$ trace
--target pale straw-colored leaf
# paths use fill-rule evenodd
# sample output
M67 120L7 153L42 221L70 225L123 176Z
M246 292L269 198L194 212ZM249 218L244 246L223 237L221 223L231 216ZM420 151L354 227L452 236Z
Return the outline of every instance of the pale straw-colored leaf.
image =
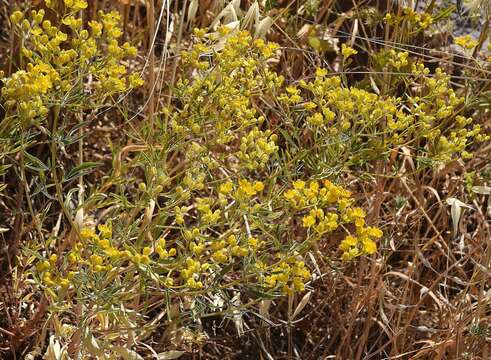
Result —
M87 330L84 335L83 340L82 338L82 343L85 349L92 355L98 358L104 358L104 352L102 348L99 344L98 342L92 334Z
M268 299L265 299L261 301L259 305L259 311L260 315L267 319L269 319L269 311L272 301Z
M271 27L273 23L273 20L268 16L267 16L259 22L256 27L254 36L256 37L254 38L264 38Z
M232 299L232 306L233 310L232 312L233 316L233 320L237 330L238 335L241 336L244 334L244 323L242 317L241 311L239 309L242 304L240 297L240 293L238 292L237 291Z
M189 24L193 23L196 18L196 16L199 6L199 1L197 0L191 0L191 1L188 8L187 18L188 24Z
M53 334L50 338L48 347L44 357L45 360L70 360L70 358L67 353L65 347L61 347L60 342L56 339L54 335Z
M478 194L485 195L490 195L491 193L491 187L485 186L473 186L472 189L473 192Z
M260 20L259 19L260 12L259 9L259 5L257 1L255 1L250 7L247 12L243 19L242 24L242 29L244 29L251 30L253 26L259 24Z
M211 26L212 29L216 30L219 24L221 23L226 25L227 24L231 22L238 21L238 13L240 13L240 1L234 0L228 4L215 18L212 23Z
M164 352L157 354L157 359L160 360L171 360L180 358L181 356L185 354L185 353L186 352L182 351L173 350L171 351Z
M451 206L451 215L453 226L454 235L456 235L458 231L458 226L462 212L463 207L464 208L473 209L472 207L455 198L448 198L446 201L447 204Z
M296 318L308 303L311 297L312 293L312 291L309 291L304 295L294 311L293 315L292 316L292 320Z

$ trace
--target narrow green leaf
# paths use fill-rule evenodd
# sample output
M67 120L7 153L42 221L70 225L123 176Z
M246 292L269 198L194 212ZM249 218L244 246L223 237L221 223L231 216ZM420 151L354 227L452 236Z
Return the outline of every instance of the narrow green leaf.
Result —
M101 164L102 163L96 162L85 162L71 169L66 175L64 179L65 182L68 181L75 179L80 176L85 175L88 173L93 169Z
M33 155L28 153L24 151L23 153L27 160L26 167L32 170L37 171L46 171L50 168L39 159Z

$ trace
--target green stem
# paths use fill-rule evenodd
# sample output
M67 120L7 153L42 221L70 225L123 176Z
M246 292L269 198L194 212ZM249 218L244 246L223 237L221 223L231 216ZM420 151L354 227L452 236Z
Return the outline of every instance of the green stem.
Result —
M56 196L59 203L65 216L69 222L72 229L76 232L78 237L80 237L79 230L72 218L68 210L65 205L63 197L62 185L58 177L56 166L57 161L56 142L54 139L54 135L58 126L59 115L60 111L60 107L58 104L54 109L53 127L52 129L50 142L51 164L51 170L56 191Z
M37 231L40 237L40 239L44 244L44 238L41 227L34 211L31 198L26 175L25 169L24 148L24 137L22 134L21 143L21 147L22 149L20 155L20 162L21 182L23 185L29 210Z

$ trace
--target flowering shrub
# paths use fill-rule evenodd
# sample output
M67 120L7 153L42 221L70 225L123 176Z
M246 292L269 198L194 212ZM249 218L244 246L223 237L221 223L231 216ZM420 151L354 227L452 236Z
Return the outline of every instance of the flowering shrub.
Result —
M117 12L99 13L100 21L89 22L90 31L84 29L82 20L76 12L87 7L87 1L65 2L65 10L58 18L64 26L63 30L45 19L45 10L33 10L27 19L22 11L15 11L10 17L18 36L22 41L20 70L4 81L2 93L8 113L12 113L21 121L35 121L40 122L47 117L50 108L57 107L79 112L102 105L106 98L143 84L137 73L133 73L125 80L126 68L122 63L125 57L136 55L136 49L127 42L120 46L117 39L123 35L119 25L120 17ZM53 3L47 3L48 7L54 8Z
M20 50L18 68L11 76L2 79L3 85L1 93L5 109L5 119L0 130L0 136L20 153L19 162L20 177L26 187L26 195L33 198L40 193L47 194L49 187L55 187L57 200L62 207L65 217L74 225L63 197L64 188L73 185L73 180L95 165L83 162L83 130L88 124L87 118L94 116L96 110L111 103L112 97L142 85L143 81L137 73L128 74L126 59L136 55L136 48L127 43L118 45L122 32L119 26L120 17L117 12L105 13L99 11L99 21L89 21L89 30L84 28L80 12L88 6L85 0L45 3L55 17L55 21L48 20L43 9L23 12L17 9L10 17L13 31L19 40ZM79 143L78 164L62 159L68 146ZM28 172L34 177L39 185L37 192L30 193L26 184ZM46 151L40 151L45 144L49 147L49 155L45 156ZM45 175L48 170L51 174L53 182ZM42 229L37 225L39 235ZM36 158L36 153L44 155ZM30 204L30 212L35 211Z
M333 155L332 162L343 158L346 165L359 164L371 159L388 157L389 151L404 146L414 149L416 156L436 164L447 162L456 157L468 158L472 156L466 149L474 142L481 142L487 140L488 136L480 134L480 125L474 125L469 129L472 119L459 115L459 106L463 104L464 99L456 95L449 85L449 77L438 68L432 77L427 76L429 71L420 64L412 64L412 73L408 81L421 84L421 94L405 98L383 97L355 87L347 88L342 85L342 79L337 76L329 77L326 70L318 69L314 80L310 82L300 81L300 87L290 87L286 89L288 95L283 99L290 115L298 127L303 127L312 134L312 142L308 145ZM399 59L393 66L397 68L407 63L407 55L401 56L394 54ZM306 91L306 96L301 96L301 90ZM303 143L298 143L299 148L303 147Z
M45 1L46 6L56 15L59 26L46 19L44 11L14 12L10 18L21 44L19 70L3 80L2 96L6 106L6 126L2 126L2 136L21 136L20 179L26 179L25 162L39 166L37 177L43 184L42 193L62 209L60 221L49 234L37 225L39 239L29 242L19 260L28 271L22 274L34 293L41 294L49 314L47 322L59 341L79 358L94 357L140 358L130 347L141 340L163 333L166 343L178 342L188 330L201 327L200 319L220 314L240 323L242 314L269 299L287 299L290 308L304 291L315 287L317 263L326 259L340 269L362 257L377 256L378 243L384 234L375 220L370 220L353 193L357 188L342 183L343 176L358 166L371 170L375 160L384 161L403 147L408 148L424 163L438 164L472 156L469 146L488 139L471 117L462 116L463 99L450 86L450 78L439 67L433 74L405 51L381 51L373 58L380 70L407 71L394 81L410 82L414 88L400 96L347 85L344 78L317 67L313 77L297 81L287 80L274 68L282 49L277 44L254 38L249 32L220 27L214 34L201 29L194 30L193 45L181 54L180 75L167 107L155 114L156 127L151 126L149 140L117 150L110 173L93 185L90 193L84 198L83 168L82 154L75 169L79 179L78 189L68 188L75 176L62 170L67 166L59 158L66 144L59 139L84 127L83 118L102 106L110 105L112 98L142 85L142 79L129 68L127 59L136 56L136 47L121 42L120 14L99 12L98 20L85 23L80 15L87 6L86 0ZM423 30L433 23L430 15L405 11L400 17L386 16L385 21L392 26L402 23ZM50 152L48 166L31 154L31 141L46 134ZM345 65L359 52L343 43L340 54ZM79 192L78 206L68 205L74 192ZM83 151L83 133L74 139ZM69 223L59 234L61 216ZM141 139L140 130L131 130L133 139Z
M269 68L267 62L275 53L277 46L260 40L253 41L247 32L230 33L222 29L223 42L203 40L183 55L183 63L195 72L192 81L180 80L176 91L179 101L169 112L169 124L173 139L162 128L159 149L148 147L136 162L120 164L131 174L131 168L143 168L146 178L135 187L128 181L104 201L96 191L85 203L108 211L107 220L97 225L86 216L78 233L67 248L55 247L56 241L36 252L33 275L51 305L51 312L62 319L80 306L81 340L85 345L80 351L93 354L99 350L117 354L122 341L153 331L146 323L147 310L157 301L176 305L185 312L168 314L169 319L188 326L195 318L218 312L230 315L241 303L246 309L262 299L285 295L292 297L304 290L313 279L307 254L319 256L319 245L331 247L333 259L351 260L361 255L373 255L376 251L376 240L383 235L378 228L365 226L363 210L355 206L349 191L328 181L293 181L276 179L274 161L279 151L278 136L273 129L264 129L267 119L254 104L262 96L272 96L282 88L284 79ZM140 330L117 330L123 320ZM118 333L111 339L104 339L101 334L108 331ZM345 237L339 244L332 235L336 233ZM135 295L143 305L134 309ZM173 158L179 161L171 171ZM278 95L287 102L288 95ZM101 87L106 78L100 76ZM191 298L194 305L186 304Z

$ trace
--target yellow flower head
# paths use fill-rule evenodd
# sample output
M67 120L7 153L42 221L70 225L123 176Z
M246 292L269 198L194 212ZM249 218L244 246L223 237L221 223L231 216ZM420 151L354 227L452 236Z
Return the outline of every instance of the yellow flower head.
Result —
M353 48L346 45L347 44L342 44L342 48L341 52L344 59L346 59L353 55L355 55L359 52L357 50L353 49Z

